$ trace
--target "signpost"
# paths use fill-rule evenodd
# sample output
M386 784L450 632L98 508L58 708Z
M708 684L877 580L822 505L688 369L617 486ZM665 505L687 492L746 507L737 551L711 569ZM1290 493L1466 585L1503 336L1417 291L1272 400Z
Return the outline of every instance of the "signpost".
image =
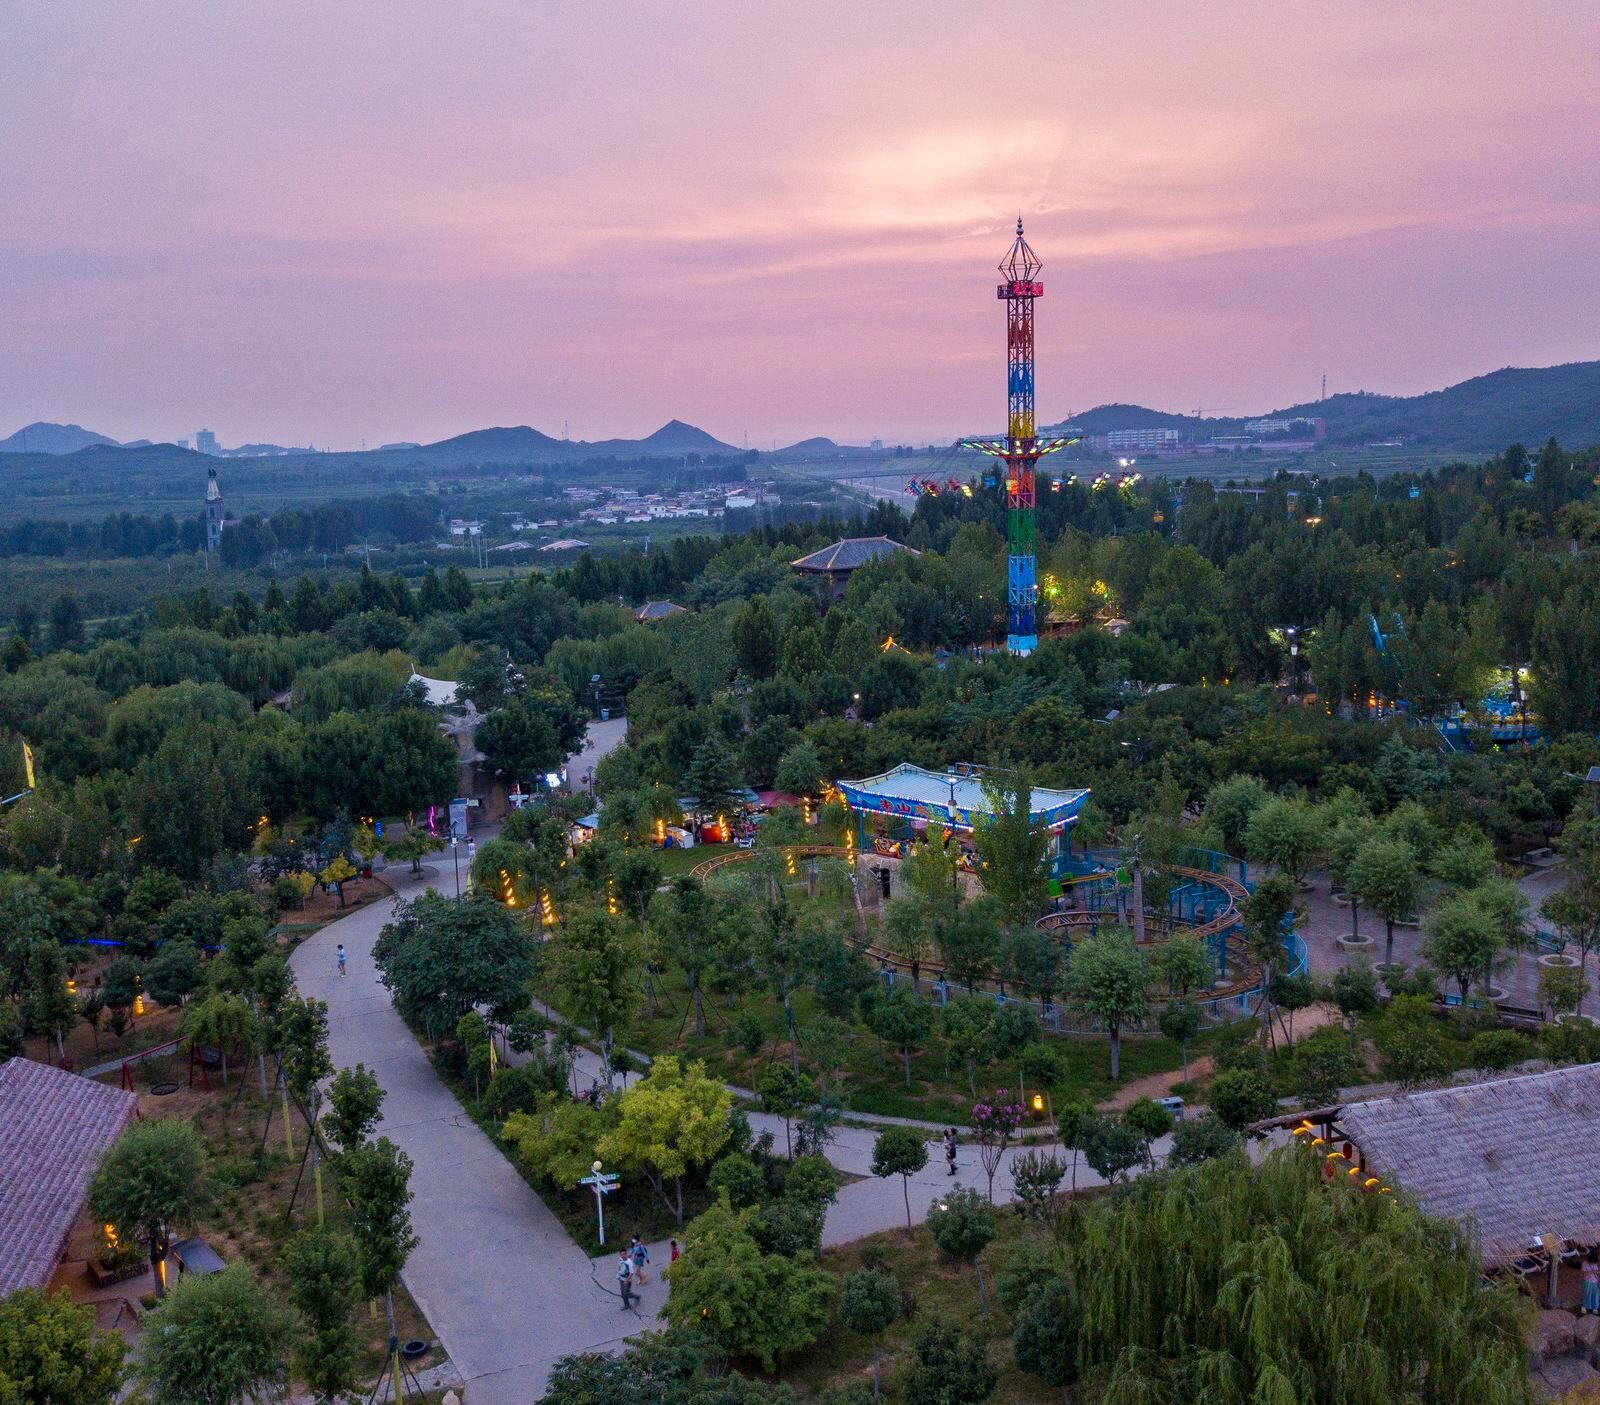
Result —
M602 1169L602 1163L597 1159L592 1165L592 1175L580 1179L579 1184L591 1186L595 1195L597 1212L599 1242L602 1246L606 1243L603 1212L604 1196L619 1188L620 1184L620 1176L615 1173L605 1173Z

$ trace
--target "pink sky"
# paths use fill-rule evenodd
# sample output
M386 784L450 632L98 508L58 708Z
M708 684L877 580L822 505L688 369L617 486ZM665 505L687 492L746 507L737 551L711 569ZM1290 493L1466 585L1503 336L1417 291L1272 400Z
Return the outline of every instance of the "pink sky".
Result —
M1135 0L1007 4L519 0L353 0L220 4L213 0L7 0L0 31L0 435L31 419L74 420L115 437L173 438L208 424L227 445L251 439L352 447L522 422L582 439L645 433L674 415L753 447L807 436L933 440L999 427L1004 411L1003 323L992 274L1019 209L1046 270L1039 324L1039 411L1045 421L1109 400L1251 412L1315 397L1318 387L1416 393L1498 367L1600 358L1600 8L1584 0L1301 5Z

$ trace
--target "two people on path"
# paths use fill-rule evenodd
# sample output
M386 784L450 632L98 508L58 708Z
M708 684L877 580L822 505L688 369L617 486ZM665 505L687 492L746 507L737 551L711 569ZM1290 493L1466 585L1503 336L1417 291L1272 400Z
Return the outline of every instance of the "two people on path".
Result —
M948 1175L953 1177L956 1173L956 1150L958 1142L958 1135L955 1128L947 1128L942 1138Z
M634 1234L629 1245L620 1251L616 1273L623 1310L628 1310L637 1296L635 1289L649 1281L646 1269L650 1261L649 1248L638 1234Z

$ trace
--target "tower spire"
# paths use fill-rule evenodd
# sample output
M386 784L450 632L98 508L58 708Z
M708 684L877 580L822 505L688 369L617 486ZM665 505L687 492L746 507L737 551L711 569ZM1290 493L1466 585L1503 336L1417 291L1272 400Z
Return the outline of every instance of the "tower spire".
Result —
M966 445L1003 461L1007 514L1008 562L1008 652L1025 657L1037 647L1036 465L1039 458L1076 441L1064 438L1041 442L1036 437L1034 391L1034 304L1045 292L1037 276L1043 265L1024 237L1022 216L1019 211L1015 241L998 267L1004 281L997 287L997 297L1007 306L1007 434L1003 441L971 441Z

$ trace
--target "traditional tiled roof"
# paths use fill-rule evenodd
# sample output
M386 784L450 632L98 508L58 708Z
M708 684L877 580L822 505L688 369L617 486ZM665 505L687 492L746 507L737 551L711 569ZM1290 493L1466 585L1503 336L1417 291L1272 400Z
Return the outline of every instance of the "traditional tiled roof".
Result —
M103 1155L134 1116L138 1099L132 1094L19 1056L0 1064L0 1297L25 1286L43 1287L51 1277L72 1228L84 1208L88 1185Z
M650 622L670 617L687 612L685 608L670 601L648 601L635 612L635 619L640 622Z
M1587 1242L1600 1241L1600 1064L1588 1064L1464 1086L1444 1088L1347 1105L1338 1116L1337 1125L1359 1148L1369 1169L1386 1179L1392 1177L1431 1214L1475 1222L1486 1262L1519 1256L1533 1238L1546 1232Z
M844 539L792 562L792 568L802 571L825 573L848 572L890 553L905 551L914 556L921 554L884 536Z

